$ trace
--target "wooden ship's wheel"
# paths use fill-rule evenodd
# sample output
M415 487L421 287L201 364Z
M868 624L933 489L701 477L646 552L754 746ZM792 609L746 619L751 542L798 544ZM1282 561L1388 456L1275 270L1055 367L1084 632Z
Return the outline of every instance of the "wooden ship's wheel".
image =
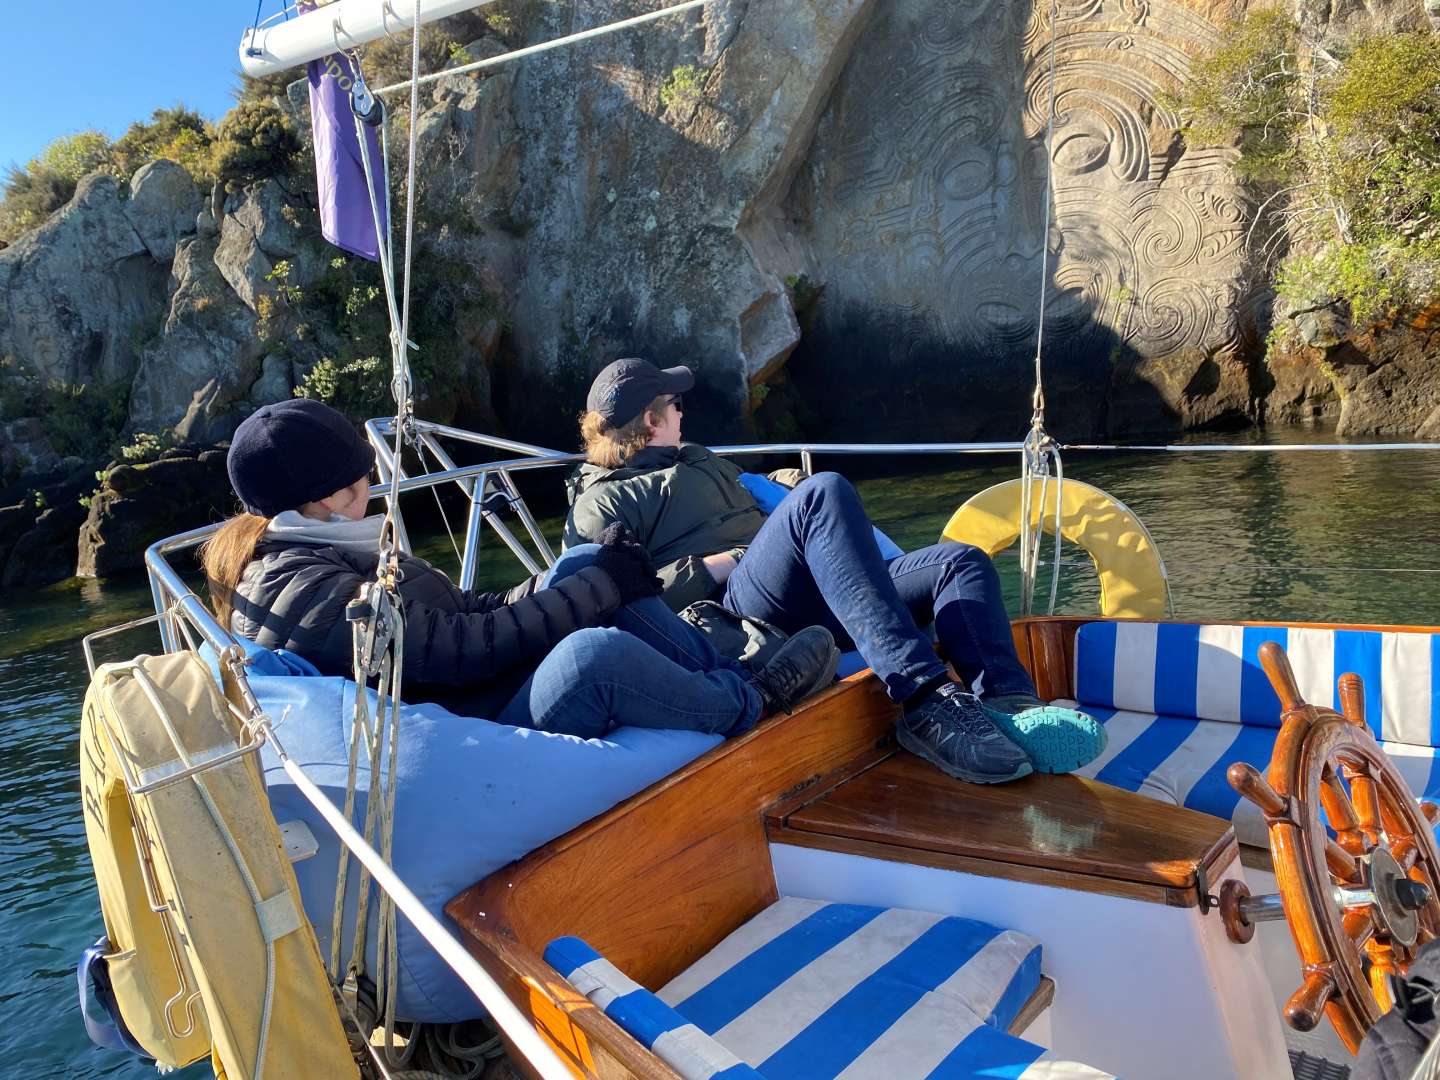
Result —
M1303 701L1286 654L1277 643L1264 644L1259 658L1280 700L1282 725L1266 776L1240 762L1227 771L1231 785L1265 814L1279 896L1251 896L1241 881L1225 881L1219 902L1231 940L1250 941L1255 923L1285 917L1300 957L1304 979L1285 1007L1286 1022L1300 1031L1312 1030L1324 1013L1353 1053L1367 1031L1394 1004L1389 977L1405 973L1419 946L1440 935L1440 857L1431 828L1439 813L1435 804L1418 801L1364 723L1364 684L1354 673L1339 679L1342 714Z

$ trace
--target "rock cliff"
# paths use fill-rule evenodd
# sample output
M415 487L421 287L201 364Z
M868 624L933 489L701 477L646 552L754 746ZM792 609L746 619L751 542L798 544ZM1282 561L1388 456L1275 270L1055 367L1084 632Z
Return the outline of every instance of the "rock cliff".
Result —
M694 365L701 378L686 431L704 439L755 433L857 438L1018 437L1027 422L1036 338L1042 325L1051 428L1064 437L1124 435L1330 416L1351 432L1412 435L1437 429L1432 331L1344 333L1265 366L1273 291L1249 250L1257 196L1236 178L1232 148L1186 145L1170 97L1244 0L1061 0L1053 27L1048 0L715 0L701 10L470 77L447 77L422 96L417 263L421 268L422 414L484 424L551 445L569 445L584 386L597 367L626 352ZM128 393L128 430L213 445L261 402L286 397L322 357L340 356L346 328L299 309L291 294L325 287L339 253L320 240L306 183L271 180L204 199L180 167L156 161L123 185L106 175L86 178L69 205L0 256L0 355L49 380ZM526 5L521 23L465 47L476 58L636 14L634 0ZM1304 14L1338 33L1426 22L1421 0L1338 1ZM0 432L0 467L46 451L32 423ZM1045 155L1054 34L1054 150ZM294 86L283 102L304 125L304 88ZM1046 177L1055 194L1047 228Z

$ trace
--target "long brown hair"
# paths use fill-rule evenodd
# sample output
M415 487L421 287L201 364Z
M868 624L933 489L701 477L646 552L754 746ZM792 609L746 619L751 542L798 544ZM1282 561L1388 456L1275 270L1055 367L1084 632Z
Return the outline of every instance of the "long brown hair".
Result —
M269 524L268 518L248 513L242 513L227 520L221 527L201 548L200 557L206 576L212 604L219 623L228 630L233 609L233 597L244 570L254 558L256 549Z
M587 412L581 416L581 434L585 455L591 464L610 469L619 468L633 455L648 445L650 425L659 426L664 420L664 411L673 396L667 394L656 397L639 416L619 427L612 427L596 412Z

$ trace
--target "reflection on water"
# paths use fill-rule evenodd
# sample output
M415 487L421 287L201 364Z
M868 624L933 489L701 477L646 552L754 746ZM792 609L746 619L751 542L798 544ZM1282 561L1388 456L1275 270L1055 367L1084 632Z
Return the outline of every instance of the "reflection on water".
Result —
M1440 593L1440 554L1432 540L1440 525L1440 455L1344 452L1322 454L1069 454L1066 475L1093 483L1125 502L1149 527L1169 568L1177 614L1182 617L1436 624ZM0 598L0 725L4 732L0 803L6 841L0 845L0 948L10 961L0 979L0 1061L27 1063L27 1075L62 1077L150 1077L154 1072L115 1054L90 1050L80 1026L72 976L75 957L101 930L77 803L75 760L78 714L85 683L79 636L149 612L149 593L142 583L74 582L41 590L14 590ZM979 489L1018 476L1017 459L969 459L963 468L932 460L903 462L906 473L861 476L854 459L821 459L817 465L851 471L876 522L907 549L932 543L958 504ZM1083 552L1067 551L1060 595L1060 611L1093 611L1099 591ZM479 576L490 587L513 584L522 571L489 533ZM139 631L101 647L102 659L156 648L153 637ZM441 535L422 545L421 552L449 570L455 563L449 540ZM1012 607L1019 593L1014 550L998 559ZM548 535L558 535L560 519L552 515L541 522ZM1048 596L1048 577L1036 593Z

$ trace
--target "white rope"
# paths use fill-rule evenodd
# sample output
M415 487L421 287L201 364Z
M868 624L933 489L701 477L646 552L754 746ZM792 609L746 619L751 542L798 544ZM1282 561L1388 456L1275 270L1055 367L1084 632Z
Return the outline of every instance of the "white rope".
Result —
M302 796L322 815L344 845L372 874L377 884L395 903L415 929L472 991L486 1011L543 1080L573 1080L573 1076L527 1018L520 1013L507 994L427 908L377 852L359 836L352 824L291 758L267 721L264 729L282 765Z
M681 3L638 16L614 22L549 41L421 77L413 71L411 79L391 84L374 91L377 96L392 93L410 87L413 91L420 85L426 85L444 79L494 67L516 60L578 43L624 30L702 6L711 0L687 0Z

